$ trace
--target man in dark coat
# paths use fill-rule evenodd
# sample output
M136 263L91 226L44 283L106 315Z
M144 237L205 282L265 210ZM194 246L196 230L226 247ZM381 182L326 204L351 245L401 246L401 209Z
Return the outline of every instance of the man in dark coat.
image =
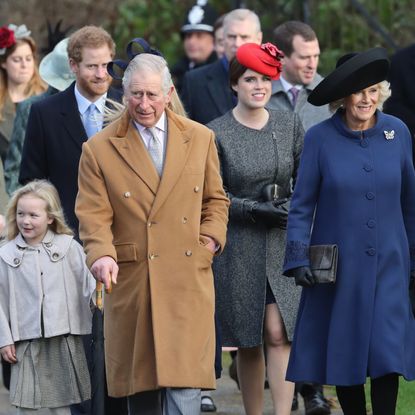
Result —
M111 61L115 54L115 45L109 34L102 29L92 26L87 26L72 34L68 46L68 55L71 68L76 77L76 82L72 83L67 89L32 105L27 128L20 169L19 182L23 184L34 179L48 179L54 184L59 193L68 223L75 233L78 234L78 221L74 213L75 201L78 190L78 167L82 143L89 138L85 127L88 121L88 108L93 102L97 112L92 116L96 118L96 133L102 128L104 108L107 98L120 101L121 93L109 87L111 80L106 69L107 63Z
M227 14L224 20L224 38L225 56L221 59L211 64L186 73L183 82L182 95L182 100L190 118L200 123L205 124L222 115L235 106L236 100L231 91L229 84L228 68L230 60L235 56L236 51L239 46L245 43L251 42L260 44L262 40L262 35L259 18L255 13L247 9L235 9Z
M411 133L413 141L413 160L415 160L415 85L413 75L415 72L415 43L399 51L392 57L390 70L388 79L391 85L392 96L385 102L384 108L384 112L391 114L401 119L408 127Z
M182 87L183 78L186 72L205 65L213 63L218 59L214 49L214 24L217 17L217 13L206 1L198 0L196 4L188 11L185 21L181 29L181 34L185 54L173 67L171 72L176 89L180 95Z
M47 179L57 188L68 224L77 236L79 223L75 213L75 201L78 190L78 167L82 149L82 143L102 128L104 107L107 99L120 100L121 93L110 88L111 79L107 71L107 65L115 56L115 44L109 34L101 28L93 26L86 26L71 34L68 44L69 63L76 80L65 90L33 104L30 111L20 169L19 182L24 184L34 179ZM110 399L106 403L107 408L111 408L109 412L117 415L126 413L125 402L116 402ZM72 413L79 414L90 413L89 404L85 403L78 408L72 408ZM90 341L86 338L85 343L88 361L91 357L88 345Z

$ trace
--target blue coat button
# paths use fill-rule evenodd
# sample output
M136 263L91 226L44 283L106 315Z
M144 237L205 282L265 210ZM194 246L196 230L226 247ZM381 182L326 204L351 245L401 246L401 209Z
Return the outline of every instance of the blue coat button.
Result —
M366 198L369 200L371 200L375 198L375 194L373 192L369 192L366 194Z
M369 256L374 256L376 254L376 250L374 248L370 248L366 251Z
M368 147L369 144L367 139L362 139L360 142L361 147L365 147L364 148Z
M371 165L367 164L364 165L364 170L367 172L371 172L373 169Z
M368 220L367 225L369 228L374 228L376 224L375 220Z

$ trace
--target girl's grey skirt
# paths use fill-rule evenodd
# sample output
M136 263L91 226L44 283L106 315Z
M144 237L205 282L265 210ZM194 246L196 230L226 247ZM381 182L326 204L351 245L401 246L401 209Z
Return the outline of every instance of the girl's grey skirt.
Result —
M53 408L71 405L90 399L91 392L90 379L81 336L68 335L49 338L43 338L20 342L16 342L16 351L17 363L12 366L10 390L10 398L11 404L18 407L35 409L42 408Z

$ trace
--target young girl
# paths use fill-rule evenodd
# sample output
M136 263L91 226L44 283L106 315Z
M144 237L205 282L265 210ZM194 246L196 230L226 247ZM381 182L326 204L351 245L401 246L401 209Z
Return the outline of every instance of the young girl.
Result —
M0 248L0 350L2 358L12 364L10 395L11 404L18 407L18 414L32 413L39 408L49 408L54 415L70 414L69 405L90 399L90 380L81 336L91 332L91 314L89 302L96 283L87 268L82 248L74 239L71 231L65 223L57 191L49 182L42 180L31 182L16 191L11 198L7 212L8 242Z

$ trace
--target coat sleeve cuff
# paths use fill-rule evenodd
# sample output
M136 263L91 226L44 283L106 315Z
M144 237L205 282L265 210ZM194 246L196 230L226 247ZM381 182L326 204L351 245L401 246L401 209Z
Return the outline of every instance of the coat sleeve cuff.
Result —
M283 274L288 275L287 271L302 266L309 266L309 245L301 241L288 241L286 245L285 260L284 259Z

